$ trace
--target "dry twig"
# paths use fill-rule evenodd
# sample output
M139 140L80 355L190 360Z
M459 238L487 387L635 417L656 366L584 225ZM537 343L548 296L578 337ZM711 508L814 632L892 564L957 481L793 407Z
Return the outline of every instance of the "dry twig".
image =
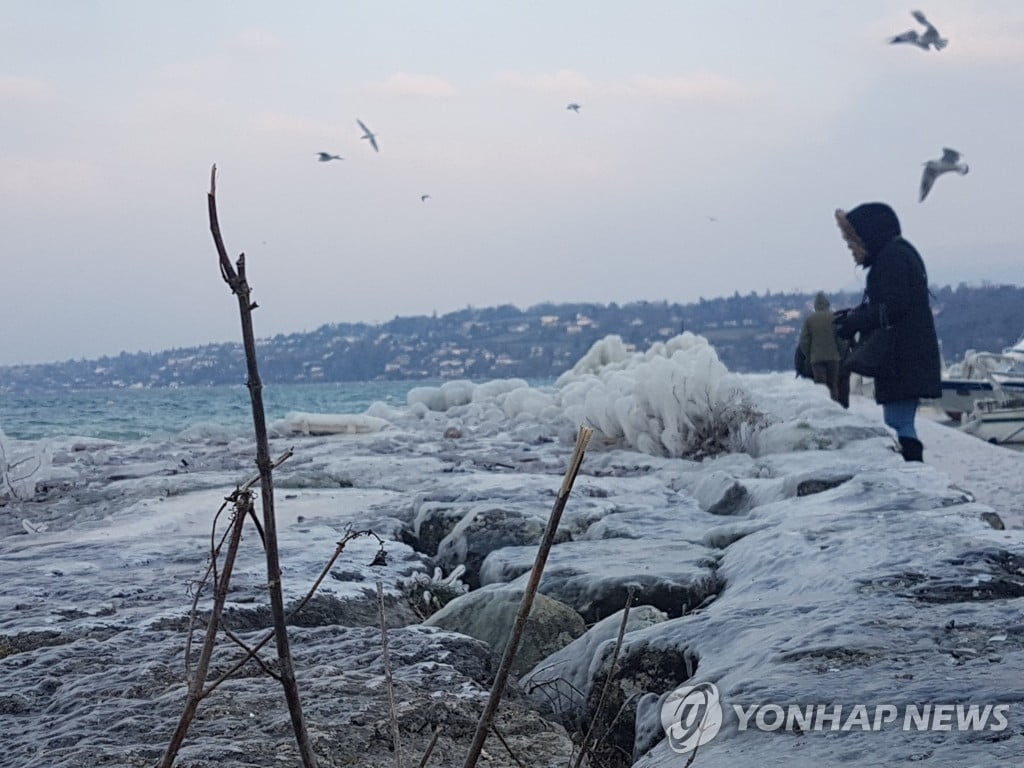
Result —
M628 592L618 633L613 650L611 662L588 728L581 743L581 748L572 768L579 768L584 758L588 753L592 753L600 739L596 738L593 743L589 742L598 723L606 702L616 668L635 591L631 586Z
M216 200L216 166L212 166L207 200L210 230L218 256L221 275L238 301L247 369L247 385L249 389L256 442L256 464L258 468L263 525L256 520L249 489L237 489L232 500L249 499L236 509L236 516L223 574L216 580L216 558L206 575L215 574L215 603L196 674L190 681L187 703L160 767L171 768L200 700L215 688L217 684L203 690L217 628L246 513L252 515L263 540L266 560L267 586L273 620L273 631L280 669L279 673L304 768L316 768L317 763L306 730L291 653L283 600L272 474L274 466L269 453L269 441L262 395L262 384L258 369L252 312L257 306L252 300L245 270L245 255L240 253L235 265L231 264L220 230ZM256 654L252 649L245 660Z
M389 719L392 736L396 768L402 768L402 762L400 736L395 705L392 674L389 651L384 603L383 585L381 581L377 581L376 586L382 641L382 659L384 668L385 680L389 709Z
M543 537L508 640L493 683L489 698L481 715L463 768L475 768L488 733L492 730L493 722L510 674L532 606L549 552L553 545L559 523L593 431L581 425L575 449L553 508Z
M436 744L441 730L440 725L439 725L434 728L432 736L418 765L418 768L425 768Z

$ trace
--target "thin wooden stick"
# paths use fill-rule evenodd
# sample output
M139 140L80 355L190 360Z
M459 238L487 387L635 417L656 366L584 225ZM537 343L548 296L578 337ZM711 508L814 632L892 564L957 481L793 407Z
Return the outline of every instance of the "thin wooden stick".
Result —
M376 586L382 642L382 655L389 708L389 719L393 742L395 761L395 768L402 768L402 760L400 736L394 697L392 673L389 652L384 602L383 584L378 579Z
M512 760L514 761L519 768L526 768L526 767L513 752L510 746L497 727L495 723L491 723L491 729L494 734L499 740Z
M192 602L189 613L189 623L186 637L185 656L185 675L187 680L192 678L191 662L191 651L196 625L198 605L204 587L212 573L214 577L214 585L216 590L216 563L220 555L220 551L233 528L229 528L222 536L220 541L215 543L216 528L221 514L228 504L226 499L215 515L211 526L210 559L204 574L196 584Z
M275 641L284 691L304 768L316 768L317 762L311 746L306 728L291 654L284 607L273 488L272 465L269 453L269 441L262 395L263 388L257 364L255 337L252 320L252 311L256 306L252 301L246 275L244 253L238 256L235 270L231 266L220 230L216 201L216 165L211 168L211 182L208 197L208 208L210 228L217 252L222 276L237 298L238 302L247 367L247 384L250 394L256 443L256 463L260 476L268 592L273 618Z
M245 641L225 625L222 619L221 631L225 634L225 636L243 650L247 652L247 658L251 658L262 670L266 674L277 681L281 682L280 676L273 670L261 659L256 651L253 651Z
M293 618L310 600L344 549L347 542L361 535L373 535L383 544L383 540L371 530L364 531L350 531L343 539L339 541L334 554L325 566L313 585L303 598L289 613L286 620ZM219 678L209 685L202 695L206 696L231 677L239 670L275 636L271 631L252 647L248 647L246 654L239 660Z
M253 505L250 493L239 497L236 503L236 509L221 578L216 587L214 602L200 656L194 675L189 681L186 703L175 731L160 763L160 768L168 768L172 766L198 708L199 703L205 694L203 688L212 657L218 626L226 598L230 578L241 539L242 531L247 514L245 507Z
M440 725L434 727L434 730L432 736L427 746L423 756L418 764L418 768L426 768L427 763L432 753L438 739L441 730Z
M590 428L581 425L574 452L549 518L548 524L538 549L534 564L507 644L504 651L488 700L482 713L463 768L474 768L490 731L521 641L548 555L553 544L561 517L593 432Z
M617 667L618 658L620 653L634 595L634 588L630 587L628 592L613 652L610 666L586 733L581 743L581 748L572 768L579 768L586 754L596 748L599 739L595 739L594 745L589 743L603 710L610 688L612 679Z

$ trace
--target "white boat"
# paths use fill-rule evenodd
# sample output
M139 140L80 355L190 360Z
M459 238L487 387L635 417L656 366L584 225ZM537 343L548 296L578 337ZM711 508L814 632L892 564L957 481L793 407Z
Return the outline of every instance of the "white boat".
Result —
M994 399L998 401L1007 397L1024 397L1024 336L1016 344L1005 349L1001 353L979 352L969 349L962 361L950 365L942 374L942 396L934 403L954 421L961 421L963 415L971 413L979 400ZM996 388L1002 388L1003 396L999 395Z
M972 411L963 421L960 429L993 444L1024 444L1024 397L1004 398L995 397L977 400Z

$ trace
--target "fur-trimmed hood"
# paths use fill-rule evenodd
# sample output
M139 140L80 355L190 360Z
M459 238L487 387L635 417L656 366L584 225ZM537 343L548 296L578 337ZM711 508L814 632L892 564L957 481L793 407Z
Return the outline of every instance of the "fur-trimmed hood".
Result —
M883 248L894 239L901 236L901 227L897 216L891 207L884 203L872 202L859 205L845 214L847 220L864 245L867 251L867 257L863 266L869 265Z

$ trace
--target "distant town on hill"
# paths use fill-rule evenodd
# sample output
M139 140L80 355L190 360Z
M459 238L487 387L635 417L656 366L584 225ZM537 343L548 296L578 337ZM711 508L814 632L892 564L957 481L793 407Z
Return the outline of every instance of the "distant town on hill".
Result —
M638 350L686 331L707 337L728 369L739 372L789 371L792 367L793 349L815 294L803 293L735 294L727 298L703 299L695 303L641 302L625 304L541 304L522 310L510 305L465 309L439 316L397 317L383 324L329 324L309 332L275 336L258 340L259 368L264 384L283 383L426 379L553 378L570 368L599 339L614 333ZM240 343L223 343L151 353L136 352L98 359L0 367L0 391L14 392L33 389L148 388L237 384L246 380L244 353ZM945 361L959 360L967 349L998 351L1013 344L1024 331L1024 287L997 285L933 288L932 304ZM836 293L829 295L834 309L859 303L860 294Z

